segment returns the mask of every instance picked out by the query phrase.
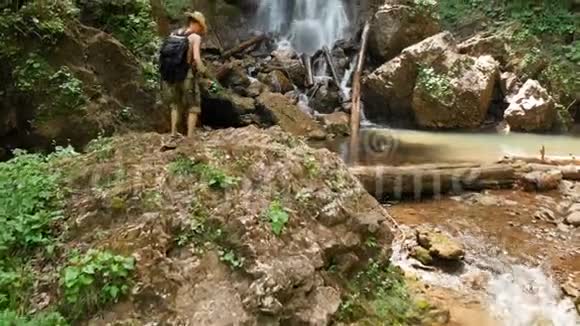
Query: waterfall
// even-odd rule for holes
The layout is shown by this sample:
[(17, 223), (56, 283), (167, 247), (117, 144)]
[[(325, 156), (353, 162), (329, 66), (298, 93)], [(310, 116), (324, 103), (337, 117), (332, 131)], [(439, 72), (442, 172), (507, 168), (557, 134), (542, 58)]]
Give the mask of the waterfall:
[(312, 54), (324, 45), (331, 47), (338, 40), (344, 37), (349, 25), (348, 17), (342, 0), (261, 0), (258, 9), (257, 18), (260, 29), (277, 34), (280, 37), (289, 41), (297, 52)]

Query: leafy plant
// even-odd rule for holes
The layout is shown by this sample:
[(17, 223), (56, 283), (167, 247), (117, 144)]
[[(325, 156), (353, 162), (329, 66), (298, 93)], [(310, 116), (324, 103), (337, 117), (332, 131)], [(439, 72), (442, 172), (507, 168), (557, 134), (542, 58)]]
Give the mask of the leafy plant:
[(58, 313), (42, 313), (32, 316), (24, 316), (14, 311), (9, 310), (0, 311), (0, 325), (5, 326), (64, 326), (68, 325), (67, 321)]
[(238, 269), (242, 267), (244, 263), (245, 259), (243, 257), (239, 257), (233, 250), (229, 249), (223, 249), (218, 251), (220, 258), (220, 260), (228, 265), (232, 268), (234, 269)]
[(350, 283), (350, 293), (345, 299), (339, 308), (338, 319), (347, 322), (353, 322), (363, 318), (367, 318), (373, 321), (373, 325), (404, 325), (417, 324), (417, 320), (419, 316), (420, 310), (415, 304), (409, 294), (401, 272), (391, 265), (370, 260), (366, 268), (357, 273)]
[(180, 155), (169, 164), (169, 172), (174, 175), (183, 176), (188, 176), (194, 174), (196, 171), (196, 166), (194, 162), (188, 157), (184, 155)]
[(30, 290), (33, 280), (31, 276), (33, 275), (32, 271), (27, 266), (11, 259), (0, 262), (0, 310), (5, 309), (9, 309), (14, 311), (25, 312), (21, 309), (25, 307), (30, 295)]
[(0, 259), (11, 252), (18, 249), (26, 249), (49, 243), (51, 241), (50, 228), (51, 223), (62, 217), (62, 192), (58, 185), (59, 175), (51, 169), (47, 158), (37, 154), (27, 154), (23, 152), (16, 152), (16, 157), (8, 162), (0, 163), (0, 225)]
[(100, 28), (110, 33), (118, 39), (124, 44), (138, 57), (147, 62), (151, 62), (157, 51), (159, 40), (156, 33), (156, 25), (152, 15), (152, 9), (149, 0), (75, 0), (77, 5), (81, 8), (83, 21), (92, 25)]
[(66, 115), (78, 110), (88, 101), (83, 89), (83, 83), (73, 75), (67, 67), (63, 67), (55, 71), (45, 60), (35, 53), (31, 53), (26, 60), (16, 66), (13, 73), (17, 93), (30, 99), (38, 102), (39, 111), (38, 113), (39, 119), (56, 115)]
[(314, 177), (319, 174), (320, 168), (315, 157), (310, 155), (307, 155), (304, 159), (304, 163), (303, 163), (307, 171), (309, 177)]
[(240, 180), (239, 178), (227, 175), (223, 170), (204, 163), (195, 163), (188, 157), (184, 155), (180, 155), (175, 160), (170, 163), (169, 168), (170, 173), (175, 175), (186, 176), (194, 174), (198, 175), (202, 180), (208, 184), (211, 188), (224, 190), (238, 184)]
[(417, 80), (417, 87), (418, 87), (424, 90), (432, 97), (443, 101), (447, 101), (451, 100), (453, 96), (453, 92), (451, 83), (449, 78), (445, 75), (437, 73), (432, 67), (420, 67)]
[(236, 177), (229, 176), (222, 170), (212, 166), (205, 164), (197, 164), (196, 169), (197, 173), (207, 182), (210, 187), (224, 190), (230, 187), (235, 186), (239, 183), (240, 179)]
[(67, 306), (66, 309), (70, 311), (73, 318), (75, 318), (86, 312), (108, 303), (116, 302), (129, 291), (131, 275), (135, 268), (135, 261), (133, 257), (127, 257), (113, 254), (109, 252), (91, 249), (85, 254), (81, 256), (75, 254), (70, 260), (68, 266), (63, 269), (60, 281)]
[(289, 215), (281, 204), (279, 200), (275, 200), (271, 202), (271, 203), (266, 213), (266, 217), (268, 218), (273, 233), (279, 236), (282, 232), (289, 220)]

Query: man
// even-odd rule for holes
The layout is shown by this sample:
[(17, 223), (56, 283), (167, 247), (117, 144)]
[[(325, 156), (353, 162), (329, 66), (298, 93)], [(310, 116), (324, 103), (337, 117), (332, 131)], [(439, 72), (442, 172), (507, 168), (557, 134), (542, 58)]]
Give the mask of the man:
[(202, 36), (206, 34), (207, 30), (206, 20), (203, 14), (197, 11), (192, 13), (186, 13), (186, 26), (174, 32), (166, 41), (161, 49), (160, 62), (161, 74), (163, 81), (163, 96), (165, 104), (171, 108), (171, 134), (173, 139), (178, 137), (177, 129), (183, 114), (187, 109), (187, 136), (192, 137), (201, 112), (201, 100), (199, 82), (201, 76), (212, 79), (201, 59), (201, 48)]

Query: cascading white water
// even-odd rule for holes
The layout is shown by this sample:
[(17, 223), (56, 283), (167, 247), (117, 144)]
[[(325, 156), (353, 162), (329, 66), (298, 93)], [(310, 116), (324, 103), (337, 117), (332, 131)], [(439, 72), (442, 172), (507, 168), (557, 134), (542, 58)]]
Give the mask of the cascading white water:
[(289, 40), (296, 51), (311, 54), (326, 45), (330, 47), (338, 40), (344, 37), (349, 25), (348, 17), (344, 6), (342, 0), (261, 0), (258, 9), (257, 17), (261, 30), (276, 33), (281, 37)]

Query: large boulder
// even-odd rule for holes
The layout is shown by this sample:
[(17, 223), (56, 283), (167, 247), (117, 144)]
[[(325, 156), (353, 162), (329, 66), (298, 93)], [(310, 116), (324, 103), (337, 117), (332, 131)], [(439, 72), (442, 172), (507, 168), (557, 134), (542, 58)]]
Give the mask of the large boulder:
[(291, 81), (289, 79), (284, 73), (283, 71), (279, 70), (274, 70), (267, 74), (259, 74), (258, 79), (269, 87), (271, 91), (283, 94), (293, 90), (294, 88)]
[(378, 9), (374, 17), (369, 38), (369, 51), (375, 58), (383, 62), (391, 59), (399, 54), (403, 49), (424, 39), (440, 32), (441, 28), (437, 19), (434, 14), (435, 9), (428, 6), (419, 6), (414, 1), (408, 0), (400, 0), (398, 1), (389, 1)]
[(502, 66), (506, 65), (509, 59), (509, 53), (505, 42), (503, 38), (494, 34), (490, 35), (478, 34), (458, 44), (459, 53), (475, 56), (489, 55), (499, 62)]
[(272, 123), (277, 124), (285, 131), (298, 136), (305, 136), (313, 138), (324, 138), (325, 134), (322, 128), (307, 114), (303, 112), (285, 96), (283, 94), (268, 92), (263, 92), (257, 99), (257, 104), (263, 116)]
[(509, 124), (512, 130), (525, 131), (545, 131), (550, 130), (553, 126), (557, 116), (556, 103), (544, 87), (542, 87), (538, 81), (530, 79), (520, 88), (516, 95), (510, 98), (510, 104), (504, 114), (505, 119)]
[(427, 128), (477, 128), (483, 121), (492, 100), (493, 91), (498, 77), (499, 64), (489, 56), (473, 57), (458, 53), (455, 39), (449, 32), (443, 32), (403, 50), (400, 55), (381, 66), (363, 80), (363, 93), (367, 117), (374, 121), (380, 122), (399, 123)]
[[(197, 133), (194, 138), (182, 141), (176, 151), (158, 151), (166, 138), (161, 134), (130, 134), (110, 140), (110, 155), (95, 155), (99, 149), (65, 162), (72, 196), (66, 206), (66, 222), (71, 231), (64, 248), (104, 248), (115, 253), (136, 257), (134, 281), (127, 296), (98, 313), (85, 313), (87, 324), (104, 325), (119, 322), (138, 325), (166, 324), (197, 325), (330, 325), (342, 302), (351, 293), (346, 285), (359, 270), (365, 268), (369, 261), (384, 263), (388, 260), (392, 239), (387, 212), (361, 186), (337, 155), (325, 149), (317, 150), (276, 128), (265, 130), (249, 127)], [(55, 264), (40, 265), (50, 281), (34, 283), (36, 293), (45, 294), (44, 286), (60, 275)], [(208, 166), (207, 172), (225, 176), (228, 181), (212, 186), (205, 172), (199, 174), (194, 166)], [(47, 303), (59, 303), (58, 291), (50, 291)], [(123, 171), (123, 177), (114, 179), (107, 173)], [(98, 189), (89, 180), (104, 185)], [(180, 163), (183, 169), (173, 169)]]
[(446, 72), (439, 73), (431, 68), (421, 68), (414, 90), (412, 107), (418, 126), (425, 128), (475, 128), (481, 125), (485, 118), (491, 102), (498, 71), (498, 64), (491, 56), (483, 56), (475, 59), (467, 56), (457, 56), (452, 64)]

